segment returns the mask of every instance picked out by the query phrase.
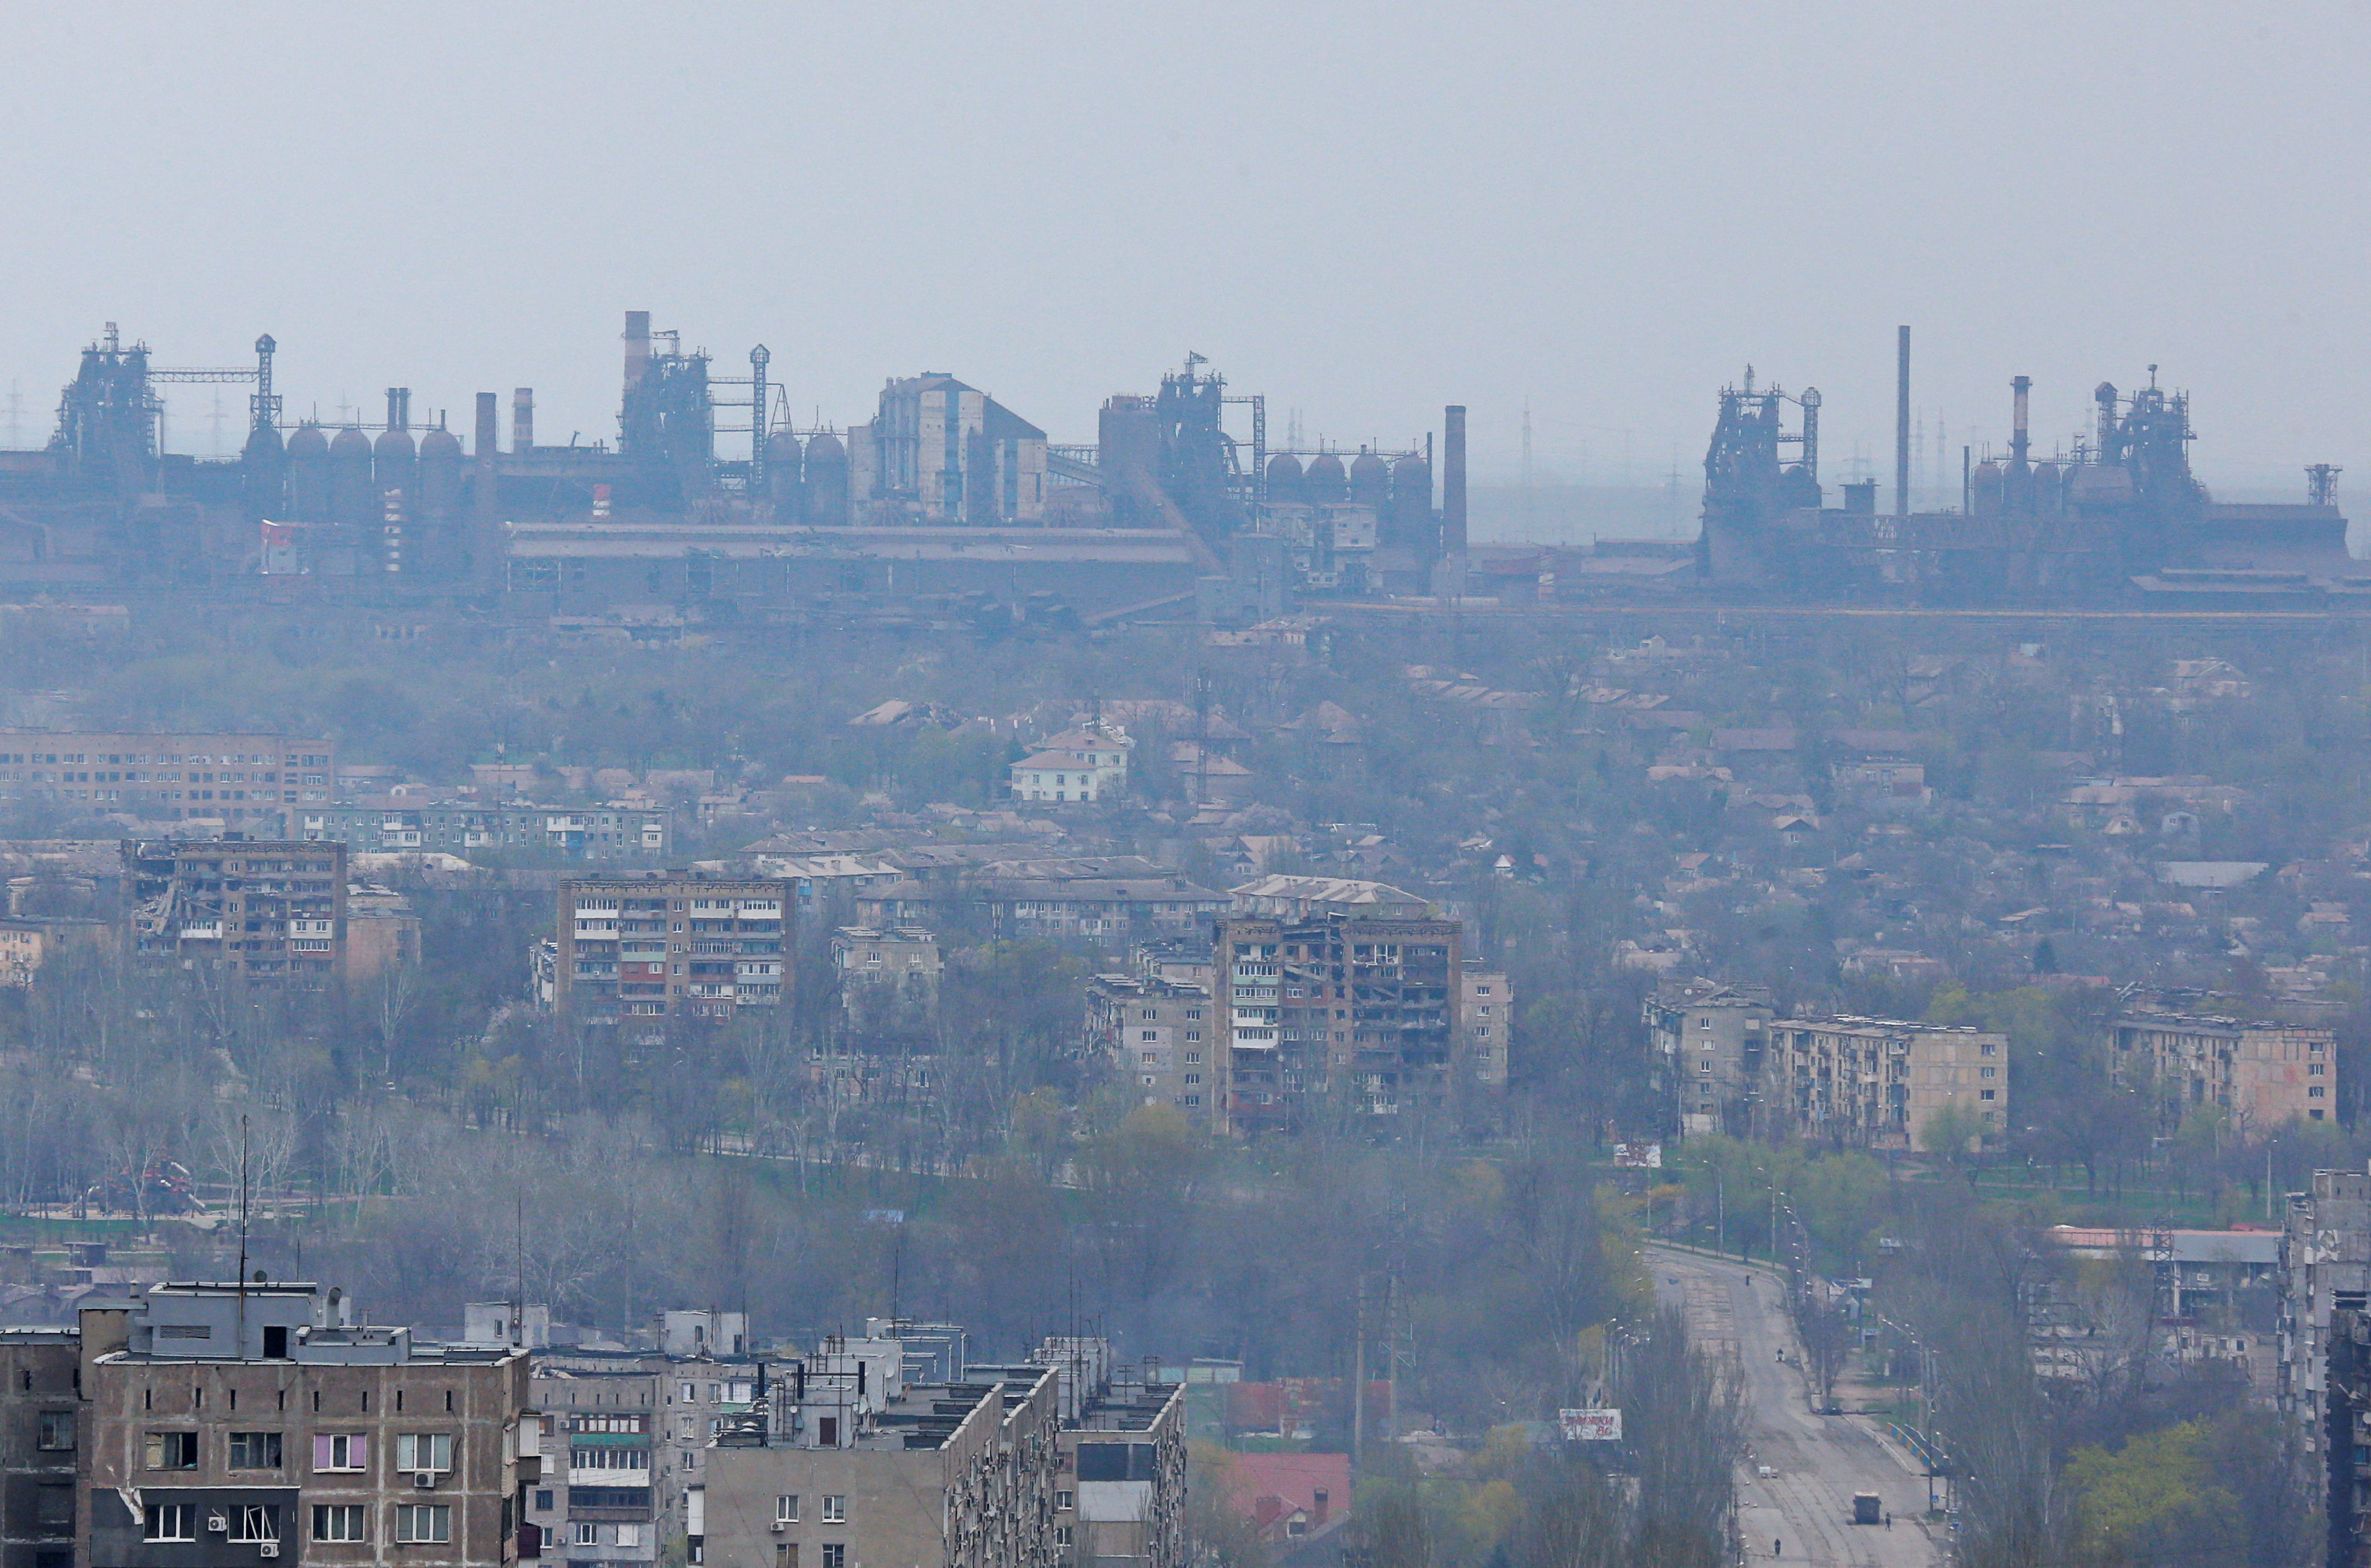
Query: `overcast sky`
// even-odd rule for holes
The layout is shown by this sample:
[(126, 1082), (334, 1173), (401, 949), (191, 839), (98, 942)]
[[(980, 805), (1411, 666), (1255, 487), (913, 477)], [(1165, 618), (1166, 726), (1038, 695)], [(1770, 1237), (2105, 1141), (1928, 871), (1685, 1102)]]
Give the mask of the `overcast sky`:
[[(2193, 394), (2201, 472), (2229, 488), (2301, 490), (2300, 465), (2333, 460), (2371, 494), (2365, 172), (2371, 169), (2371, 8), (2358, 4), (1472, 5), (467, 6), (420, 0), (396, 6), (9, 6), (0, 137), (7, 309), (0, 317), (0, 378), (22, 393), (22, 440), (38, 442), (75, 351), (112, 318), (172, 365), (239, 363), (259, 330), (276, 335), (290, 412), (380, 407), (391, 383), (466, 427), (471, 393), (535, 386), (542, 441), (614, 438), (621, 312), (640, 306), (739, 374), (760, 340), (804, 422), (864, 420), (885, 376), (952, 371), (1068, 441), (1089, 442), (1105, 396), (1148, 390), (1191, 349), (1268, 403), (1276, 440), (1296, 409), (1307, 440), (1403, 444), (1437, 426), (1444, 401), (1471, 404), (1477, 470), (1512, 477), (1528, 400), (1539, 470), (1652, 483), (1701, 458), (1718, 386), (1742, 372), (1822, 388), (1830, 477), (1856, 450), (1890, 475), (1893, 329), (1913, 324), (1929, 462), (1941, 421), (1954, 492), (1961, 442), (2005, 439), (2010, 375), (2033, 375), (2040, 445), (2076, 429), (2096, 382), (2145, 383), (2147, 364)], [(173, 445), (207, 450), (210, 390), (188, 387), (173, 402)]]

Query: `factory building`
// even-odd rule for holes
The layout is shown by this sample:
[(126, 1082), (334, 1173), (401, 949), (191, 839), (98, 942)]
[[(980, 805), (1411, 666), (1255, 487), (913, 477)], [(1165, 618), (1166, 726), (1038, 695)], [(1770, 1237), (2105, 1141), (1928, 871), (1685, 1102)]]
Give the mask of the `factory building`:
[(869, 502), (862, 510), (869, 522), (989, 525), (1035, 523), (1045, 516), (1047, 472), (1046, 434), (984, 394), (941, 372), (890, 381), (882, 392), (878, 414), (870, 425), (850, 432), (856, 444), (850, 458), (853, 489)]

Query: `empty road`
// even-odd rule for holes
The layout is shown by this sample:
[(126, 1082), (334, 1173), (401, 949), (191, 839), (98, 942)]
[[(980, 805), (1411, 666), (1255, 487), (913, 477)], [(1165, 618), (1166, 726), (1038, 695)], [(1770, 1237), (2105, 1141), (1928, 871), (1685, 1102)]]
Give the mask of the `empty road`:
[[(1740, 1528), (1749, 1563), (1770, 1563), (1774, 1541), (1781, 1548), (1775, 1562), (1857, 1568), (1931, 1568), (1944, 1559), (1939, 1546), (1918, 1523), (1926, 1503), (1926, 1481), (1893, 1446), (1879, 1442), (1867, 1418), (1811, 1414), (1778, 1277), (1759, 1269), (1650, 1244), (1646, 1256), (1664, 1302), (1683, 1307), (1696, 1344), (1716, 1354), (1733, 1350), (1744, 1375), (1751, 1458), (1739, 1481)], [(1891, 1528), (1852, 1525), (1852, 1496), (1861, 1492), (1876, 1492), (1894, 1518)], [(1783, 1346), (1791, 1359), (1782, 1366), (1775, 1355)]]

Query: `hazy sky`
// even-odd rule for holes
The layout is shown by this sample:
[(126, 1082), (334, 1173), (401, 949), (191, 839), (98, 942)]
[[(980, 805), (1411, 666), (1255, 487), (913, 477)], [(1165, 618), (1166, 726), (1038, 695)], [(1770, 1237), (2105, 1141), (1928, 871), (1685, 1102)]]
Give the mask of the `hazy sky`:
[[(276, 335), (289, 410), (379, 405), (390, 383), (467, 426), (471, 393), (536, 386), (542, 441), (614, 437), (620, 313), (640, 306), (739, 374), (760, 340), (804, 421), (863, 420), (885, 376), (953, 371), (1070, 442), (1093, 440), (1095, 406), (1197, 352), (1314, 441), (1405, 443), (1455, 399), (1471, 404), (1477, 470), (1511, 476), (1528, 399), (1539, 468), (1651, 483), (1701, 457), (1717, 387), (1742, 369), (1824, 391), (1830, 475), (1856, 448), (1890, 474), (1893, 328), (1917, 329), (1916, 405), (1958, 445), (2006, 435), (2009, 376), (2031, 374), (2042, 446), (2077, 426), (2096, 382), (2142, 383), (2149, 362), (2194, 394), (2200, 470), (2228, 487), (2298, 489), (2305, 462), (2344, 463), (2342, 494), (2371, 491), (2365, 172), (2371, 169), (2371, 6), (2284, 4), (1116, 5), (46, 6), (9, 5), (0, 127), (8, 309), (0, 317), (0, 379), (21, 390), (25, 441), (40, 440), (75, 351), (112, 318), (173, 364), (238, 363), (259, 330)], [(212, 392), (191, 387), (174, 401), (174, 445), (204, 450)]]

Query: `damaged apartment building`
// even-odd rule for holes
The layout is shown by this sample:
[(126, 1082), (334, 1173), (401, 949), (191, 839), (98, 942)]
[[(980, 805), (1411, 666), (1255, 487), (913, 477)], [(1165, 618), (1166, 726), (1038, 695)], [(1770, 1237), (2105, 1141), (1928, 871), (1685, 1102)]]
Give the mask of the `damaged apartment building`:
[(858, 1568), (866, 1562), (945, 1563), (951, 1568), (1071, 1568), (1126, 1558), (1150, 1568), (1184, 1568), (1185, 1459), (1183, 1389), (1148, 1381), (1113, 1365), (1107, 1344), (1096, 1340), (1049, 1340), (1024, 1362), (968, 1362), (960, 1328), (873, 1320), (863, 1337), (829, 1336), (811, 1355), (767, 1365), (755, 1407), (725, 1428), (704, 1458), (704, 1483), (688, 1503), (695, 1562), (768, 1568)]
[(428, 1343), (403, 1327), (358, 1324), (352, 1303), (310, 1283), (258, 1281), (159, 1285), (137, 1298), (84, 1306), (77, 1328), (0, 1332), (9, 1444), (0, 1501), (9, 1568), (70, 1568), (74, 1563), (240, 1568), (277, 1559), (417, 1562), (426, 1568), (481, 1568), (521, 1557), (519, 1490), (538, 1476), (537, 1419), (529, 1411), (526, 1351)]

